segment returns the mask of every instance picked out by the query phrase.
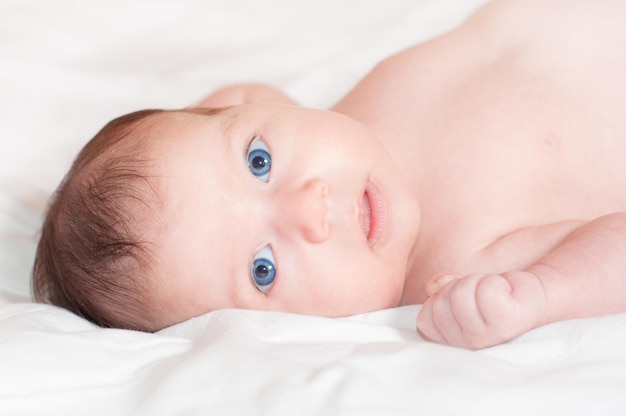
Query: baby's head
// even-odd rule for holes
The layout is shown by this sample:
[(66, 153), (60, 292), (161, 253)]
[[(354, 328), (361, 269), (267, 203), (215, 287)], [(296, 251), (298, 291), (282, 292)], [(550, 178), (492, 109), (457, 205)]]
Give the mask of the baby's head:
[(159, 110), (147, 110), (123, 116), (107, 124), (82, 150), (51, 200), (41, 232), (33, 273), (34, 298), (62, 306), (104, 327), (146, 328), (150, 321), (144, 298), (149, 295), (146, 274), (153, 266), (153, 248), (148, 238), (149, 222), (161, 208), (150, 174), (153, 161), (147, 160), (145, 155), (146, 143), (133, 138), (133, 133)]
[(419, 229), (418, 207), (381, 143), (361, 124), (336, 113), (283, 105), (247, 105), (223, 109), (149, 110), (126, 115), (109, 123), (83, 149), (51, 201), (42, 230), (33, 275), (35, 298), (68, 308), (100, 325), (153, 331), (215, 309), (238, 308), (284, 311), (338, 317), (397, 305), (401, 297), (408, 258)]

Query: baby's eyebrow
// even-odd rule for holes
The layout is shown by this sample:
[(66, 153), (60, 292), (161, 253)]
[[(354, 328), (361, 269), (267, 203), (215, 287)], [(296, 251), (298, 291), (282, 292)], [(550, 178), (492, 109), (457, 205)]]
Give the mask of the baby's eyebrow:
[(220, 126), (222, 130), (226, 136), (230, 136), (233, 127), (239, 116), (239, 112), (231, 112), (221, 121)]
[(225, 144), (229, 147), (231, 142), (228, 139), (231, 135), (233, 127), (239, 116), (239, 111), (227, 111), (232, 109), (233, 105), (228, 107), (218, 107), (214, 108), (200, 107), (193, 107), (182, 109), (182, 112), (203, 116), (220, 119), (219, 124)]
[(223, 113), (228, 112), (233, 106), (229, 106), (227, 107), (216, 107), (212, 108), (206, 107), (194, 107), (182, 108), (181, 112), (215, 118), (216, 117), (221, 117), (222, 121), (220, 122), (220, 126), (225, 133), (230, 133), (235, 122), (239, 115), (237, 111), (232, 111), (227, 115), (225, 117)]

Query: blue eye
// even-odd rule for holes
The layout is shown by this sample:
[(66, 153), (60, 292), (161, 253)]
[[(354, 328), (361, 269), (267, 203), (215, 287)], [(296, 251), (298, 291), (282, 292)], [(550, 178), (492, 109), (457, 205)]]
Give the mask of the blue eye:
[(261, 292), (265, 293), (272, 287), (277, 272), (273, 252), (270, 246), (266, 246), (257, 253), (253, 260), (251, 273), (254, 284)]
[(263, 182), (268, 182), (271, 168), (271, 156), (268, 147), (262, 140), (255, 138), (251, 143), (248, 149), (247, 157), (247, 161), (250, 172), (258, 179)]

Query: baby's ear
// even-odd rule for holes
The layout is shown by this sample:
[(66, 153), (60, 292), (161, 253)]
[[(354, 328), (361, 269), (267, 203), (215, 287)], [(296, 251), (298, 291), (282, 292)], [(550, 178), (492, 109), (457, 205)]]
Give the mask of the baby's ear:
[(244, 104), (261, 103), (273, 103), (296, 104), (293, 100), (277, 89), (268, 85), (258, 84), (241, 84), (223, 88), (218, 90), (201, 101), (195, 106), (200, 107), (218, 108)]

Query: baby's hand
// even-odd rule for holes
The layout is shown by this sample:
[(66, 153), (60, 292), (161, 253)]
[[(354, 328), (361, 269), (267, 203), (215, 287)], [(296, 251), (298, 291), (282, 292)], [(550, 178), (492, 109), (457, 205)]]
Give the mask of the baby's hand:
[(436, 276), (427, 285), (428, 298), (424, 304), (417, 318), (418, 330), (427, 338), (433, 341), (466, 348), (479, 349), (505, 342), (539, 325), (542, 321), (545, 308), (545, 294), (542, 284), (536, 276), (529, 272), (514, 271), (502, 274), (475, 274), (460, 278), (449, 274)]

